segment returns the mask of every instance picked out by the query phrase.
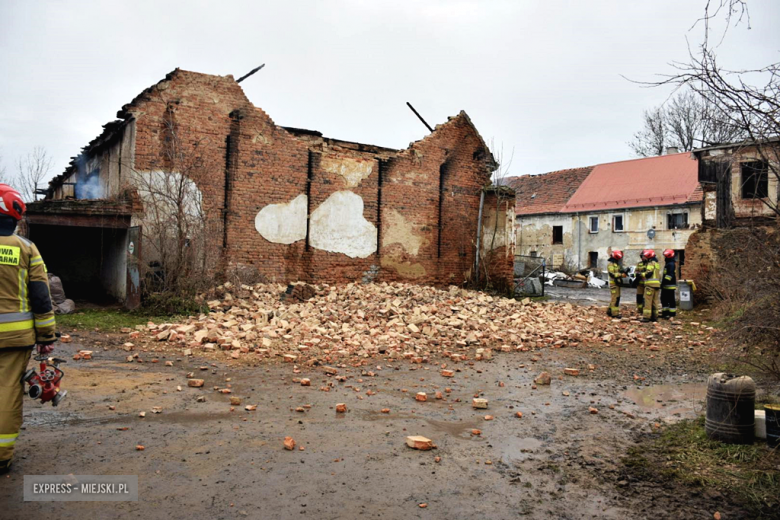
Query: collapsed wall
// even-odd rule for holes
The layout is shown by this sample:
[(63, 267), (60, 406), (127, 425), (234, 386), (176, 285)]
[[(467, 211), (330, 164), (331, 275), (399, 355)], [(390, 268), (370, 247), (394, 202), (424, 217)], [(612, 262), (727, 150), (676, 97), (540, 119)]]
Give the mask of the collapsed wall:
[[(436, 131), (402, 151), (326, 138), (317, 132), (278, 127), (266, 113), (251, 104), (232, 77), (217, 77), (177, 70), (122, 110), (136, 119), (135, 170), (150, 171), (166, 168), (165, 145), (171, 127), (175, 127), (178, 141), (198, 144), (198, 152), (212, 167), (212, 173), (195, 180), (203, 194), (203, 203), (218, 232), (210, 239), (215, 247), (222, 247), (227, 266), (250, 267), (272, 281), (306, 280), (311, 281), (404, 280), (427, 284), (461, 284), (471, 276), (475, 261), (480, 192), (488, 185), (495, 165), (488, 149), (465, 112), (436, 127)], [(502, 226), (495, 231), (503, 240), (493, 241), (503, 254), (493, 254), (494, 271), (511, 282), (513, 237), (511, 221), (501, 221)], [(487, 193), (484, 204), (496, 205), (496, 193)], [(502, 200), (513, 198), (513, 193), (502, 192)]]
[[(124, 162), (119, 190), (134, 187), (144, 201), (145, 211), (134, 216), (132, 224), (148, 230), (166, 225), (170, 212), (150, 203), (149, 193), (174, 172), (186, 176), (195, 186), (190, 191), (204, 220), (202, 246), (214, 253), (214, 268), (250, 269), (269, 281), (284, 282), (298, 280), (324, 282), (371, 281), (409, 281), (422, 284), (462, 284), (473, 276), (481, 195), (496, 165), (489, 150), (464, 111), (438, 127), (431, 134), (402, 150), (331, 139), (315, 131), (281, 127), (248, 100), (235, 79), (176, 70), (123, 107), (118, 115), (131, 131), (122, 133), (133, 142), (130, 150), (107, 156), (109, 162), (118, 155)], [(513, 190), (484, 191), (485, 216), (493, 225), (483, 225), (483, 248), (490, 243), (485, 274), (511, 285), (514, 248), (513, 219), (490, 217), (515, 203)], [(145, 260), (150, 258), (152, 248), (144, 246)], [(64, 191), (49, 188), (55, 198)], [(105, 165), (106, 173), (118, 170)]]

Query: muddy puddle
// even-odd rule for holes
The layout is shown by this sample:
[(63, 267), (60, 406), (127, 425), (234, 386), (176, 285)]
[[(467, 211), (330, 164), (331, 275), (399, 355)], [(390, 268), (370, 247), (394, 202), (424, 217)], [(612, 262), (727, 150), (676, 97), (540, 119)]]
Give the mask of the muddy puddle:
[(533, 457), (543, 447), (543, 442), (539, 439), (532, 437), (508, 437), (502, 439), (500, 448), (501, 460), (505, 462), (512, 462), (525, 460)]
[(654, 385), (640, 388), (631, 388), (622, 393), (626, 399), (641, 408), (655, 410), (662, 410), (669, 414), (696, 412), (697, 413), (704, 411), (704, 402), (706, 395), (706, 383), (685, 383), (681, 384)]

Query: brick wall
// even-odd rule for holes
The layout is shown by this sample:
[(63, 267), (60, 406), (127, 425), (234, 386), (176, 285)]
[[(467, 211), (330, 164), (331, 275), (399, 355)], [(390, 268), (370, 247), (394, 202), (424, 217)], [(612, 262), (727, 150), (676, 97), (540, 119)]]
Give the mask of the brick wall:
[[(467, 280), (473, 270), (480, 190), (490, 182), (489, 152), (465, 112), (436, 127), (433, 133), (404, 150), (398, 151), (296, 134), (276, 125), (266, 113), (251, 104), (231, 76), (219, 77), (177, 70), (122, 109), (136, 119), (135, 169), (139, 171), (165, 170), (171, 167), (169, 155), (171, 128), (175, 128), (177, 146), (201, 157), (208, 174), (196, 176), (214, 236), (211, 240), (216, 249), (226, 244), (224, 259), (228, 267), (251, 267), (271, 281), (343, 282), (370, 279), (381, 281), (402, 280), (425, 284), (460, 284)], [(280, 235), (298, 237), (290, 242), (260, 234), (254, 220), (270, 218), (257, 213), (268, 207), (279, 208), (277, 220), (263, 220), (264, 229), (278, 227)], [(505, 254), (514, 244), (502, 244), (494, 272), (511, 285), (513, 254)], [(303, 194), (306, 198), (306, 214), (320, 217), (291, 222), (299, 217), (287, 206)], [(349, 204), (333, 204), (344, 199)]]
[(685, 248), (685, 263), (681, 269), (681, 279), (691, 279), (695, 282), (699, 283), (706, 278), (716, 260), (714, 251), (712, 245), (713, 235), (718, 231), (710, 228), (703, 228), (691, 235)]

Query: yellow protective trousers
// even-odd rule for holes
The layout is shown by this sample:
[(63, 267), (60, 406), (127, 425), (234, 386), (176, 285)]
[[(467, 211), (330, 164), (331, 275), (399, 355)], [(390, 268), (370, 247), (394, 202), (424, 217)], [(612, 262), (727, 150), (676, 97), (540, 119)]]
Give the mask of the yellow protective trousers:
[(612, 317), (621, 317), (620, 307), (621, 287), (615, 284), (610, 284), (610, 290), (611, 296), (610, 305), (608, 311), (608, 315)]
[(18, 348), (8, 348), (0, 349), (0, 462), (11, 460), (15, 444), (22, 425), (23, 413), (22, 409), (24, 390), (22, 379), (23, 375), (26, 370), (32, 351), (31, 347), (20, 347)]
[(650, 320), (657, 320), (661, 311), (660, 296), (660, 287), (654, 287), (645, 285), (644, 301), (643, 318)]

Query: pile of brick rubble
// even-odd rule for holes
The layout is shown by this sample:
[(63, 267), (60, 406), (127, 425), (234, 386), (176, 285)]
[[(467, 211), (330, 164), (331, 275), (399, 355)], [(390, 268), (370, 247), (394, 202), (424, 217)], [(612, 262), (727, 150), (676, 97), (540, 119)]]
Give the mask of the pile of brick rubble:
[[(583, 307), (570, 304), (509, 299), (454, 287), (445, 289), (397, 283), (300, 286), (308, 299), (299, 302), (277, 284), (235, 285), (228, 283), (214, 290), (207, 302), (210, 312), (175, 323), (140, 325), (135, 330), (123, 329), (130, 337), (124, 348), (132, 351), (136, 345), (157, 350), (176, 349), (187, 355), (211, 352), (235, 359), (251, 357), (276, 359), (311, 365), (379, 356), (390, 358), (407, 358), (417, 362), (426, 362), (430, 356), (438, 354), (458, 360), (488, 358), (495, 352), (525, 351), (543, 347), (576, 347), (584, 343), (642, 345), (653, 350), (684, 338), (666, 323), (656, 325), (640, 324), (636, 316), (615, 320), (606, 317), (602, 307)], [(685, 336), (687, 346), (703, 343)]]

